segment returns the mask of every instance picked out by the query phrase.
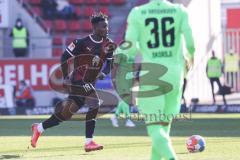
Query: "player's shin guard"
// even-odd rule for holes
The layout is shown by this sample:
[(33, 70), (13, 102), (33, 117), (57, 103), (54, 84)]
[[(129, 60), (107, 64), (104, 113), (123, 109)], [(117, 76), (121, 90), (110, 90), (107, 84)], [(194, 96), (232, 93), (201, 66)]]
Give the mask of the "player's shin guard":
[(167, 129), (169, 126), (154, 125), (150, 125), (146, 127), (148, 128), (147, 129), (148, 133), (152, 140), (152, 155), (151, 160), (161, 160), (159, 159), (164, 158), (167, 160), (173, 160), (171, 159), (177, 160), (176, 155), (172, 147), (172, 146), (169, 135), (167, 132), (169, 130)]
[(52, 127), (59, 125), (60, 122), (63, 122), (53, 114), (51, 117), (43, 122), (42, 123), (43, 129), (45, 130)]
[(96, 121), (96, 117), (98, 112), (99, 107), (97, 108), (90, 108), (86, 115), (86, 125), (85, 123), (86, 127), (86, 138), (92, 138), (94, 133)]
[(85, 122), (87, 123), (85, 124), (86, 126), (86, 132), (85, 135), (86, 133), (86, 138), (93, 138), (94, 131), (96, 122), (96, 120), (90, 120)]

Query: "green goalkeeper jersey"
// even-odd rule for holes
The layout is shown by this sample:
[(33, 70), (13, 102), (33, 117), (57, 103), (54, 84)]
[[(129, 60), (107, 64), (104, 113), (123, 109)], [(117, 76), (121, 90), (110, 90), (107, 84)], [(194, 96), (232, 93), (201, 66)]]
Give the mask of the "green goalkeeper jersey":
[(112, 77), (116, 80), (116, 91), (117, 91), (119, 95), (128, 94), (132, 93), (131, 92), (131, 88), (133, 87), (133, 63), (134, 61), (129, 59), (128, 55), (119, 47), (118, 47), (114, 53), (114, 61), (113, 61), (116, 66), (114, 64), (114, 67), (117, 67), (115, 71), (116, 71), (116, 77)]
[[(114, 53), (114, 63), (117, 64), (118, 64), (118, 70), (115, 78), (117, 79), (118, 83), (126, 84), (126, 80), (129, 80), (129, 83), (133, 84), (132, 83), (130, 79), (133, 79), (133, 67), (134, 59), (130, 59), (128, 55), (125, 51), (118, 47)], [(129, 86), (128, 87), (129, 89)]]
[(132, 43), (132, 47), (128, 51), (128, 55), (134, 56), (138, 49), (143, 56), (143, 62), (151, 62), (161, 64), (168, 68), (177, 69), (182, 69), (183, 71), (184, 63), (183, 53), (182, 46), (182, 34), (184, 38), (186, 43), (186, 47), (189, 53), (189, 56), (193, 57), (195, 49), (192, 35), (192, 31), (189, 25), (188, 19), (188, 15), (183, 6), (177, 4), (173, 4), (165, 0), (152, 0), (151, 2), (144, 5), (133, 8), (130, 13), (127, 20), (127, 29), (125, 37), (125, 40)]

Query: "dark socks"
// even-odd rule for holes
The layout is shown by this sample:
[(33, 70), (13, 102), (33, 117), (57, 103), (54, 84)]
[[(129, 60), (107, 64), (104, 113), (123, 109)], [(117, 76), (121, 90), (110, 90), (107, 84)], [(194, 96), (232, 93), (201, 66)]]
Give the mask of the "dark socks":
[(53, 115), (48, 119), (46, 120), (42, 123), (44, 130), (55, 126), (59, 125), (60, 121), (61, 123), (62, 121), (58, 119), (60, 118), (58, 118), (54, 115)]
[(86, 131), (86, 135), (85, 133), (86, 137), (87, 138), (92, 138), (94, 133), (95, 126), (96, 122), (96, 120), (90, 120), (86, 121), (86, 129), (85, 127)]

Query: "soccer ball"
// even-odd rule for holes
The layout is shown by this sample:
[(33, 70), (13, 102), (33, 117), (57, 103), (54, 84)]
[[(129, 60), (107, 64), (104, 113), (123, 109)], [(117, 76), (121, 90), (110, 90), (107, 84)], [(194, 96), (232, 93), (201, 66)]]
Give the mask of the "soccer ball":
[(188, 138), (186, 143), (187, 147), (187, 148), (190, 153), (201, 152), (205, 149), (206, 144), (204, 138), (199, 135), (192, 135), (192, 136)]

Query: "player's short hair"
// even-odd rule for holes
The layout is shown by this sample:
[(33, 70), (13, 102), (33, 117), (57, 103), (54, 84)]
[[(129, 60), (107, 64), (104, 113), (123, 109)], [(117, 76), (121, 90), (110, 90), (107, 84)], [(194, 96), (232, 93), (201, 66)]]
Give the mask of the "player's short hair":
[(101, 12), (97, 12), (93, 14), (90, 18), (91, 23), (94, 25), (100, 22), (100, 21), (104, 21), (108, 20), (108, 16)]

